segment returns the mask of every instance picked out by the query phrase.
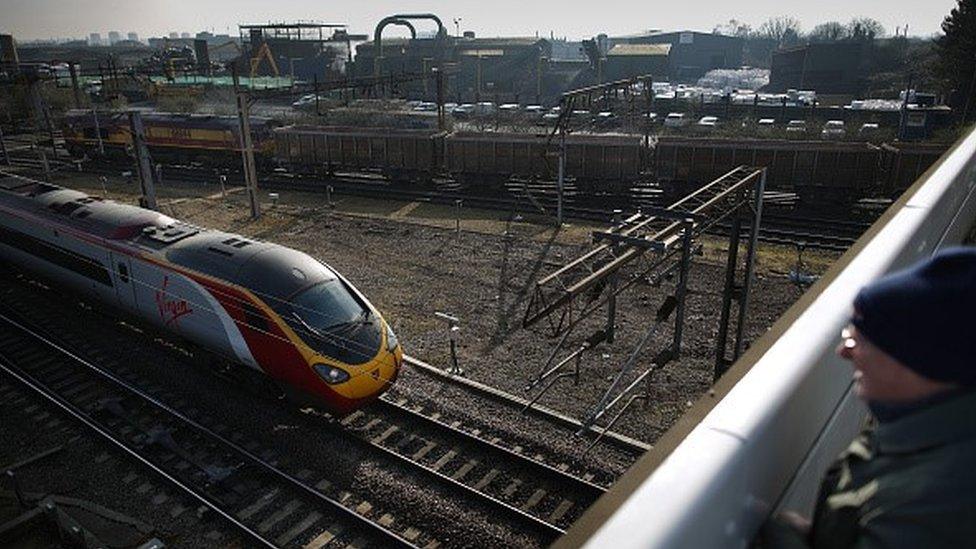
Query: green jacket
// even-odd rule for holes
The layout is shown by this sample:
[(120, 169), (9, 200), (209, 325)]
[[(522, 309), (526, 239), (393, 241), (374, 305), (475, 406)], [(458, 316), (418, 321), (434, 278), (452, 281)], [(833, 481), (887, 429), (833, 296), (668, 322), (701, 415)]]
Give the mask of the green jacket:
[(764, 547), (863, 548), (897, 548), (976, 547), (976, 392), (970, 392), (864, 431), (828, 470), (823, 481), (809, 536), (804, 536), (779, 521), (771, 521), (764, 530)]

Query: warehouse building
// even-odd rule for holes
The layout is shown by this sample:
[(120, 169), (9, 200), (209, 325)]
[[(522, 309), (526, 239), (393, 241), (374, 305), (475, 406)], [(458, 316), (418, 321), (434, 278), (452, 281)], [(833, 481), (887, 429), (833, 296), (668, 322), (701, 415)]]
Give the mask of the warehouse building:
[(634, 36), (610, 38), (610, 43), (614, 45), (623, 44), (662, 44), (669, 45), (669, 73), (672, 81), (685, 82), (694, 82), (711, 69), (721, 69), (738, 68), (742, 65), (744, 41), (742, 38), (694, 31), (680, 31), (676, 32), (658, 32)]
[(823, 94), (861, 95), (867, 84), (867, 71), (865, 66), (867, 45), (863, 42), (845, 41), (846, 42), (814, 43), (781, 49), (773, 53), (771, 67), (770, 82), (766, 89), (773, 92), (784, 92), (789, 89), (811, 89)]

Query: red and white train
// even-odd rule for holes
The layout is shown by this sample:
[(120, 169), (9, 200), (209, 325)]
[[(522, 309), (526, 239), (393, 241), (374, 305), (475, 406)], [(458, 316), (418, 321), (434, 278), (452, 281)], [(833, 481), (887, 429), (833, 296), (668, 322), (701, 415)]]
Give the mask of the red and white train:
[(113, 306), (238, 364), (266, 375), (293, 398), (343, 415), (378, 397), (395, 381), (402, 363), (403, 352), (392, 330), (366, 298), (341, 275), (322, 262), (294, 249), (183, 223), (157, 212), (98, 198), (50, 184), (14, 177), (0, 178), (0, 257), (101, 303)]

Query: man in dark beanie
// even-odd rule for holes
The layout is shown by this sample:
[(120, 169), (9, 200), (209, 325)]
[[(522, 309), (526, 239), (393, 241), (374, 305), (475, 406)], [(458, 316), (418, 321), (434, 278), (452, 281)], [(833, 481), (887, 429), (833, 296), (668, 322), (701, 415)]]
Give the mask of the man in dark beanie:
[(837, 354), (852, 363), (857, 394), (870, 408), (874, 420), (826, 472), (812, 521), (791, 512), (778, 516), (764, 527), (763, 547), (886, 548), (976, 547), (976, 304), (976, 248), (954, 248), (905, 270), (885, 277), (863, 288), (855, 299), (851, 324), (843, 330)]

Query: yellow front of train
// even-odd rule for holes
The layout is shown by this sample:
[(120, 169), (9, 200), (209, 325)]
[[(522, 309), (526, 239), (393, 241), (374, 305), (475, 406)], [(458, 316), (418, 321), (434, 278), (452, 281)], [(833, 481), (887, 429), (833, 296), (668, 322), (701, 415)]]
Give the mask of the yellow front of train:
[(403, 351), (396, 335), (377, 310), (348, 281), (331, 271), (331, 277), (324, 277), (271, 307), (286, 324), (289, 337), (300, 350), (307, 368), (306, 373), (294, 379), (293, 383), (304, 392), (323, 402), (330, 409), (341, 414), (347, 413), (374, 400), (391, 387), (397, 378), (403, 361)]
[(313, 360), (311, 366), (318, 376), (324, 380), (337, 395), (334, 407), (341, 412), (347, 413), (378, 398), (391, 387), (396, 380), (403, 362), (403, 350), (390, 325), (380, 318), (379, 321), (383, 328), (381, 350), (373, 359), (363, 364), (355, 365), (343, 364), (320, 355)]

